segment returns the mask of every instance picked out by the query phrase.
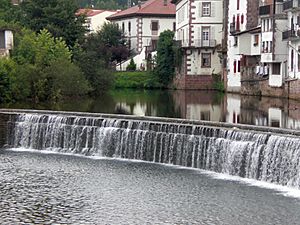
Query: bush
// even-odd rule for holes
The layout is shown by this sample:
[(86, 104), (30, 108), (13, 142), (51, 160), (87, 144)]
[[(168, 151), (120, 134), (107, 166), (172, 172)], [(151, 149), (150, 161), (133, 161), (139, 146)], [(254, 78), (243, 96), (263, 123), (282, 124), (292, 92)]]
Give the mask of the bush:
[(159, 83), (158, 79), (154, 74), (147, 72), (135, 71), (137, 72), (116, 72), (115, 75), (115, 85), (114, 83), (115, 88), (134, 88), (145, 89), (143, 88), (150, 89), (161, 88), (161, 84)]
[(87, 94), (91, 90), (90, 86), (88, 82), (85, 78), (80, 68), (69, 61), (65, 60), (58, 60), (52, 62), (49, 67), (45, 69), (44, 77), (45, 83), (46, 97), (50, 100), (56, 100), (63, 96), (79, 96)]
[(129, 71), (136, 71), (136, 65), (133, 59), (133, 57), (130, 61), (130, 62), (127, 67), (126, 70)]

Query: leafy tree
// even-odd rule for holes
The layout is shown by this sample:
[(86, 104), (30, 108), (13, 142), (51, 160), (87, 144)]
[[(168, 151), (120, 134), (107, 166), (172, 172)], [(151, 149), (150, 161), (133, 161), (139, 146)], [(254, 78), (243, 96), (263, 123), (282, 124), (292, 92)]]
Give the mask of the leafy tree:
[(38, 32), (43, 29), (46, 29), (56, 37), (62, 37), (66, 41), (67, 45), (71, 47), (75, 45), (76, 41), (82, 41), (86, 30), (83, 25), (85, 22), (85, 17), (81, 15), (76, 15), (78, 7), (74, 0), (46, 0), (48, 1), (40, 0), (26, 0), (21, 3), (22, 19), (22, 24), (36, 32)]
[(173, 77), (175, 73), (175, 53), (173, 43), (174, 34), (172, 31), (168, 30), (163, 32), (162, 32), (159, 37), (157, 51), (156, 65), (155, 72), (158, 76), (160, 81), (161, 82), (167, 87), (172, 81)]
[(129, 54), (129, 51), (126, 45), (126, 42), (122, 33), (118, 28), (117, 24), (104, 24), (100, 30), (96, 33), (90, 34), (87, 38), (85, 42), (80, 49), (76, 46), (74, 53), (74, 60), (84, 73), (89, 81), (93, 89), (93, 93), (97, 94), (102, 91), (107, 89), (111, 86), (114, 79), (112, 75), (111, 70), (115, 65), (115, 63), (127, 58)]
[[(54, 38), (47, 30), (43, 30), (38, 34), (28, 30), (23, 30), (23, 35), (20, 39), (18, 45), (13, 52), (12, 59), (17, 63), (16, 74), (17, 79), (13, 88), (15, 91), (15, 99), (31, 98), (36, 102), (40, 101), (55, 100), (62, 96), (76, 94), (76, 95), (86, 93), (89, 91), (89, 87), (82, 73), (78, 67), (71, 63), (71, 53), (66, 44), (61, 38)], [(69, 91), (71, 87), (75, 92)], [(71, 84), (73, 86), (67, 86)]]
[(3, 102), (7, 101), (12, 100), (12, 87), (11, 89), (13, 79), (12, 74), (14, 73), (15, 69), (15, 65), (13, 61), (9, 59), (3, 58), (1, 59), (0, 60), (0, 102)]

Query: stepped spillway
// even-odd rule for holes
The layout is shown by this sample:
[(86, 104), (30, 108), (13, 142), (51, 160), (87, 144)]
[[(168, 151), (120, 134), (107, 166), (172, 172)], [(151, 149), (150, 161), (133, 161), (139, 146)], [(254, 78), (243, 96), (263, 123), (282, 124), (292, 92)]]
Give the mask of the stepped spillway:
[(166, 121), (159, 119), (153, 121), (122, 117), (114, 118), (90, 114), (82, 115), (43, 113), (17, 113), (9, 120), (7, 144), (8, 148), (19, 148), (54, 151), (54, 152), (80, 154), (81, 155), (133, 159), (191, 167), (253, 179), (279, 184), (300, 189), (300, 138), (296, 135), (281, 134), (251, 130), (236, 129), (229, 126), (220, 127), (202, 124), (195, 124), (187, 122), (181, 123), (177, 121)]

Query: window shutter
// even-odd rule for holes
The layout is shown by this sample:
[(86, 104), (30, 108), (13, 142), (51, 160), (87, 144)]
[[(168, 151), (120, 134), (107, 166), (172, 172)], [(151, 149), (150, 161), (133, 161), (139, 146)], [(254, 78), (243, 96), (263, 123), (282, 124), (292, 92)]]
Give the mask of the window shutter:
[(198, 9), (199, 13), (199, 18), (202, 17), (202, 2), (199, 2), (199, 11)]
[(216, 12), (215, 13), (216, 10), (215, 3), (213, 2), (211, 2), (211, 17), (215, 17), (216, 15), (215, 16)]
[(212, 26), (210, 28), (210, 39), (213, 40), (215, 39), (215, 28), (216, 27)]

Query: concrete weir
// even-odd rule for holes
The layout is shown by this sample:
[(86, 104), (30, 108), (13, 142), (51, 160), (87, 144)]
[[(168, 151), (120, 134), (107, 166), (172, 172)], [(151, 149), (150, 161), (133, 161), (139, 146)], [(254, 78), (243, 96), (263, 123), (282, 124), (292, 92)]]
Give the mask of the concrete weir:
[(291, 187), (300, 188), (300, 131), (266, 127), (260, 127), (248, 125), (242, 125), (205, 121), (196, 121), (179, 119), (144, 117), (90, 113), (23, 110), (16, 110), (0, 109), (0, 116), (0, 145), (9, 148), (17, 148), (52, 151), (59, 153), (67, 153), (92, 156), (133, 159), (191, 167), (253, 179), (265, 181)]

